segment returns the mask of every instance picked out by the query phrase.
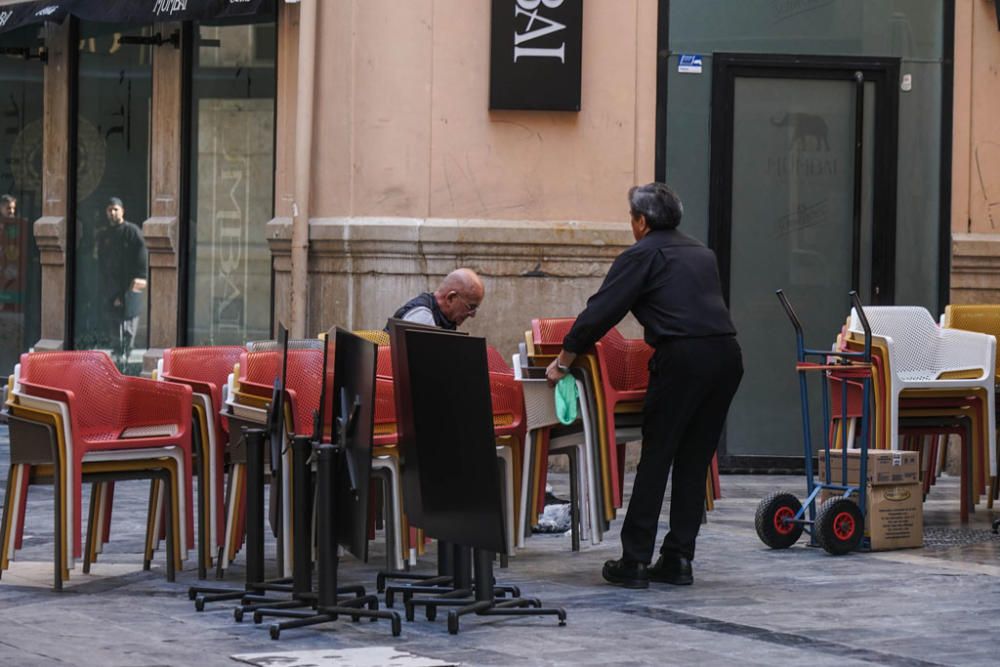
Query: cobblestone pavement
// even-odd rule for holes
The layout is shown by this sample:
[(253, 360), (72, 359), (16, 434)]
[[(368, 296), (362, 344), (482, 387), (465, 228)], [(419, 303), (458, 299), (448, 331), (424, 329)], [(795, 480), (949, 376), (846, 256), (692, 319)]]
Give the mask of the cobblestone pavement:
[[(801, 493), (805, 483), (797, 476), (723, 476), (723, 495), (701, 533), (693, 587), (654, 585), (647, 591), (628, 591), (603, 584), (599, 573), (603, 560), (618, 556), (618, 520), (602, 544), (571, 553), (568, 536), (536, 535), (497, 578), (520, 585), (525, 594), (568, 610), (568, 626), (559, 628), (552, 618), (502, 619), (466, 618), (458, 636), (449, 635), (443, 618), (404, 623), (402, 637), (392, 638), (387, 624), (339, 622), (320, 627), (286, 631), (279, 642), (270, 640), (266, 627), (234, 623), (230, 603), (197, 614), (185, 591), (197, 578), (190, 562), (174, 584), (165, 582), (162, 556), (147, 573), (141, 570), (140, 552), (148, 487), (144, 482), (121, 483), (116, 490), (111, 542), (89, 576), (75, 569), (64, 593), (51, 592), (51, 487), (35, 487), (29, 493), (25, 546), (0, 582), (0, 665), (99, 665), (130, 667), (157, 665), (234, 665), (232, 654), (384, 646), (463, 665), (776, 665), (998, 665), (1000, 634), (1000, 539), (988, 530), (994, 512), (981, 505), (967, 529), (958, 526), (958, 480), (943, 479), (925, 504), (928, 544), (923, 549), (832, 557), (802, 545), (781, 552), (767, 550), (755, 535), (752, 515), (758, 499), (777, 487)], [(344, 558), (341, 581), (373, 586), (382, 546), (376, 541), (369, 565)], [(0, 476), (7, 476), (6, 428), (0, 429)], [(235, 584), (242, 577), (242, 554), (226, 578)], [(421, 568), (432, 568), (433, 554), (421, 558)], [(565, 478), (558, 477), (556, 493), (564, 492)]]

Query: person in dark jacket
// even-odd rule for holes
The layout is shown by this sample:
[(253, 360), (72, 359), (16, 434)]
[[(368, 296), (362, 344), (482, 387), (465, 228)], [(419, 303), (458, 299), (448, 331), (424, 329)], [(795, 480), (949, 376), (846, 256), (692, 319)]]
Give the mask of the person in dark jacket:
[[(715, 255), (707, 246), (677, 230), (683, 211), (679, 197), (663, 183), (653, 183), (629, 189), (631, 228), (636, 242), (615, 260), (599, 290), (590, 298), (563, 342), (562, 350), (545, 372), (551, 384), (565, 376), (577, 355), (588, 350), (630, 310), (644, 328), (644, 339), (654, 350), (643, 411), (643, 438), (641, 455), (621, 536), (623, 551), (621, 559), (606, 561), (602, 574), (608, 582), (630, 588), (647, 588), (649, 580), (683, 585), (694, 583), (691, 565), (704, 508), (707, 472), (719, 441), (726, 415), (743, 373), (741, 352), (723, 295)], [(669, 530), (663, 540), (658, 561), (650, 567), (665, 488), (672, 468), (673, 472)]]
[(425, 292), (412, 299), (396, 310), (392, 317), (449, 330), (455, 330), (470, 317), (474, 318), (483, 300), (485, 291), (482, 281), (473, 270), (466, 268), (459, 268), (447, 275), (434, 293)]
[(143, 293), (147, 285), (148, 260), (146, 247), (141, 229), (135, 224), (124, 219), (125, 211), (122, 199), (111, 196), (106, 209), (108, 225), (97, 233), (97, 257), (100, 274), (100, 301), (106, 336), (117, 348), (115, 352), (126, 364), (135, 337), (143, 303)]

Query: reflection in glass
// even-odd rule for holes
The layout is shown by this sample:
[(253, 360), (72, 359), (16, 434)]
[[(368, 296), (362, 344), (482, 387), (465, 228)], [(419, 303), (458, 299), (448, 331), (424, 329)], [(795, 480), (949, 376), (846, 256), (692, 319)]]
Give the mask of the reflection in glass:
[(147, 291), (147, 256), (141, 226), (148, 214), (150, 119), (151, 97), (151, 47), (120, 43), (122, 34), (148, 34), (150, 29), (81, 22), (80, 33), (77, 157), (75, 307), (75, 348), (108, 350), (123, 373), (139, 374), (148, 338)]
[(188, 343), (195, 345), (243, 344), (246, 340), (269, 337), (270, 309), (270, 254), (264, 229), (273, 212), (275, 65), (276, 36), (273, 22), (246, 25), (198, 26), (193, 87), (193, 123), (191, 232), (189, 238), (193, 274), (190, 286)]
[(11, 372), (20, 354), (36, 343), (40, 336), (40, 269), (38, 249), (32, 231), (32, 223), (42, 215), (41, 169), (42, 165), (43, 63), (37, 58), (26, 59), (24, 55), (36, 55), (43, 42), (38, 26), (30, 26), (0, 35), (0, 46), (9, 51), (7, 55), (0, 55), (0, 370), (5, 376)]

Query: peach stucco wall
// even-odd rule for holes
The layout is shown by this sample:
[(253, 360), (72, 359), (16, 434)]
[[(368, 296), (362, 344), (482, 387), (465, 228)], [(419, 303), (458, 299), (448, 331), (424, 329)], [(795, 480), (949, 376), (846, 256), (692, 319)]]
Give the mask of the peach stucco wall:
[[(313, 189), (310, 217), (384, 217), (558, 221), (563, 220), (611, 221), (625, 218), (624, 192), (631, 184), (653, 180), (655, 130), (656, 0), (587, 0), (584, 6), (582, 93), (581, 112), (489, 111), (488, 104), (491, 0), (325, 0), (319, 3)], [(292, 187), (291, 150), (282, 150), (280, 137), (293, 137), (295, 70), (282, 66), (279, 81), (279, 138), (276, 216), (289, 214)], [(298, 8), (286, 4), (281, 53), (292, 55)]]
[(994, 3), (981, 0), (956, 0), (953, 194), (952, 229), (958, 233), (1000, 233), (1000, 35)]
[(994, 2), (983, 0), (955, 0), (954, 102), (952, 185), (952, 241), (950, 302), (955, 303), (1000, 303), (1000, 110), (1000, 34)]

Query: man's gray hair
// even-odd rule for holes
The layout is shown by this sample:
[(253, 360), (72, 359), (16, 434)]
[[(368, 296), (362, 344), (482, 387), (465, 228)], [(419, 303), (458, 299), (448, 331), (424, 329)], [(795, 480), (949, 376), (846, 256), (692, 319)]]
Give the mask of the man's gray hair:
[(631, 215), (636, 218), (640, 215), (644, 216), (650, 229), (672, 229), (678, 226), (683, 215), (683, 206), (679, 197), (666, 184), (655, 182), (630, 188), (628, 195)]

